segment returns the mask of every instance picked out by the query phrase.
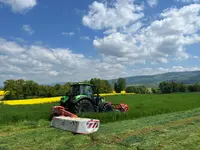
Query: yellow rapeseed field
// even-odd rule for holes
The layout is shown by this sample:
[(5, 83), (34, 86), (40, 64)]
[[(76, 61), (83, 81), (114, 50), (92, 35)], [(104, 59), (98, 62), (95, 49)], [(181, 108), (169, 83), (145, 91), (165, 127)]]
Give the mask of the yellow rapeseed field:
[(0, 90), (0, 96), (4, 96), (8, 91), (6, 91)]
[[(60, 95), (59, 97), (43, 98), (30, 99), (22, 100), (11, 100), (3, 101), (2, 100), (3, 104), (10, 105), (28, 105), (39, 104), (48, 103), (59, 102), (61, 97)], [(116, 95), (131, 94), (136, 94), (134, 93), (127, 93), (124, 91), (120, 92), (122, 93), (110, 93), (100, 94), (100, 96), (111, 96)]]
[(0, 96), (4, 96), (4, 91), (0, 91)]
[(27, 105), (31, 104), (30, 105), (34, 104), (38, 104), (49, 103), (57, 102), (59, 101), (61, 97), (60, 96), (58, 97), (44, 98), (31, 99), (21, 100), (13, 100), (3, 101), (3, 104), (12, 105)]

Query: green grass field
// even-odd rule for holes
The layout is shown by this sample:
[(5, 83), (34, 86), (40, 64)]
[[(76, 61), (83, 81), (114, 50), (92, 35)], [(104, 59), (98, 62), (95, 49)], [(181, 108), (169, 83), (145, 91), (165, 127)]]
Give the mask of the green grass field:
[(128, 113), (122, 114), (114, 113), (104, 114), (86, 114), (92, 117), (99, 118), (101, 122), (99, 131), (93, 134), (87, 135), (75, 135), (69, 132), (53, 128), (51, 128), (48, 119), (51, 107), (57, 104), (28, 105), (30, 106), (10, 106), (0, 105), (0, 149), (59, 149), (89, 149), (93, 150), (104, 149), (110, 149), (117, 150), (115, 149), (152, 150), (157, 150), (164, 149), (171, 150), (177, 149), (181, 150), (190, 149), (200, 150), (200, 93), (182, 93), (184, 94), (154, 95), (134, 95), (114, 96), (106, 97), (107, 100), (116, 103), (127, 103), (131, 109)]
[(0, 126), (0, 149), (6, 150), (9, 149), (13, 150), (20, 149), (24, 150), (33, 149), (52, 150), (56, 149), (61, 150), (67, 149), (70, 150), (74, 150), (78, 149), (83, 150), (100, 150), (104, 149), (117, 150), (125, 149), (132, 150), (176, 150), (174, 149), (183, 150), (200, 150), (200, 107), (192, 110), (188, 111), (179, 112), (147, 117), (138, 118), (138, 119), (115, 122), (105, 124), (101, 124), (99, 131), (93, 134), (87, 135), (75, 135), (69, 132), (49, 127), (49, 122), (45, 120), (35, 121), (20, 121), (19, 123), (10, 125), (4, 125)]
[[(174, 94), (152, 95), (130, 95), (114, 96), (110, 96), (106, 97), (106, 101), (111, 101), (114, 103), (127, 103), (131, 110), (124, 114), (118, 113), (91, 113), (83, 115), (83, 117), (91, 117), (96, 118), (101, 120), (101, 123), (105, 123), (123, 120), (131, 119), (160, 114), (172, 112), (188, 110), (194, 108), (200, 107), (200, 93), (182, 93), (178, 94)], [(47, 120), (49, 117), (51, 107), (59, 103), (54, 103), (52, 104), (31, 105), (21, 106), (14, 106), (0, 105), (0, 124), (5, 124), (14, 123), (22, 120), (33, 121), (37, 121), (41, 119)]]

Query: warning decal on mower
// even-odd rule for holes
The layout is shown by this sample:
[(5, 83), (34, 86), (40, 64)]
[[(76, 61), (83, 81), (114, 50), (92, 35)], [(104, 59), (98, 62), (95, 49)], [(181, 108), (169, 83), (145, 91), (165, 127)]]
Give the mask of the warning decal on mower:
[(89, 123), (88, 125), (87, 123), (87, 128), (98, 128), (98, 123)]
[(96, 121), (88, 121), (87, 123), (87, 127), (88, 129), (91, 128), (98, 128), (98, 122)]

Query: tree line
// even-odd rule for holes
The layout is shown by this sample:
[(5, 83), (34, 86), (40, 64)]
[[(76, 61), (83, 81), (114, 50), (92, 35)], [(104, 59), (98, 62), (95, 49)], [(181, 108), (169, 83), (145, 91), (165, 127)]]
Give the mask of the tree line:
[(182, 82), (172, 80), (170, 81), (166, 81), (160, 82), (158, 87), (156, 88), (148, 88), (142, 85), (140, 86), (127, 86), (126, 88), (126, 92), (128, 93), (145, 94), (151, 94), (149, 93), (158, 94), (166, 94), (180, 92), (200, 92), (200, 83), (193, 84), (189, 84), (189, 85)]
[[(32, 80), (27, 80), (20, 79), (16, 80), (7, 80), (4, 82), (4, 86), (3, 90), (6, 91), (10, 91), (5, 94), (4, 99), (9, 100), (20, 99), (39, 98), (46, 97), (50, 97), (61, 96), (66, 95), (70, 88), (70, 84), (73, 84), (69, 82), (68, 82), (62, 85), (61, 84), (57, 84), (53, 86), (47, 85), (41, 85), (36, 82)], [(89, 83), (95, 85), (99, 87), (99, 93), (110, 93), (114, 90), (113, 89), (111, 85), (107, 80), (102, 80), (97, 78), (93, 78), (89, 81), (84, 81), (81, 83)]]
[[(166, 93), (183, 92), (200, 92), (200, 83), (193, 84), (189, 85), (185, 84), (182, 82), (173, 81), (168, 81), (160, 82), (159, 86), (156, 88), (148, 88), (143, 85), (139, 86), (127, 86), (126, 80), (123, 78), (118, 78), (114, 83), (114, 85), (112, 85), (106, 80), (102, 80), (98, 78), (92, 78), (91, 80), (87, 81), (83, 81), (83, 83), (89, 83), (99, 87), (99, 93), (112, 93), (114, 90), (116, 93), (120, 93), (121, 91), (125, 91), (126, 93), (147, 94), (155, 93), (158, 94)], [(41, 85), (36, 82), (32, 80), (26, 80), (20, 79), (18, 80), (7, 80), (4, 82), (4, 86), (3, 90), (5, 91), (9, 91), (4, 97), (4, 99), (8, 100), (17, 99), (24, 99), (35, 98), (50, 97), (61, 96), (66, 95), (70, 88), (70, 82), (60, 85), (62, 84), (57, 84), (53, 86), (47, 85)]]
[(183, 92), (200, 92), (200, 83), (193, 84), (187, 85), (189, 84), (185, 84), (182, 82), (172, 80), (170, 81), (165, 81), (160, 83), (159, 86), (159, 91), (156, 92), (163, 93), (168, 93)]

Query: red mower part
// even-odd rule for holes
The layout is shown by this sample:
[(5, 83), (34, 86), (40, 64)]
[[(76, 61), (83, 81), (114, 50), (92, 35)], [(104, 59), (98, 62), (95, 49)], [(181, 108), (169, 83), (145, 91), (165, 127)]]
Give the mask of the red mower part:
[(125, 112), (129, 110), (129, 108), (127, 104), (121, 104), (123, 103), (119, 104), (110, 104), (115, 108), (113, 109), (117, 110), (121, 112)]
[(63, 106), (54, 106), (53, 108), (52, 106), (51, 113), (53, 116), (66, 116), (74, 118), (77, 118), (78, 116), (68, 111), (67, 112)]
[(129, 110), (129, 108), (127, 104), (119, 104), (116, 109), (121, 110), (119, 111), (125, 112)]

